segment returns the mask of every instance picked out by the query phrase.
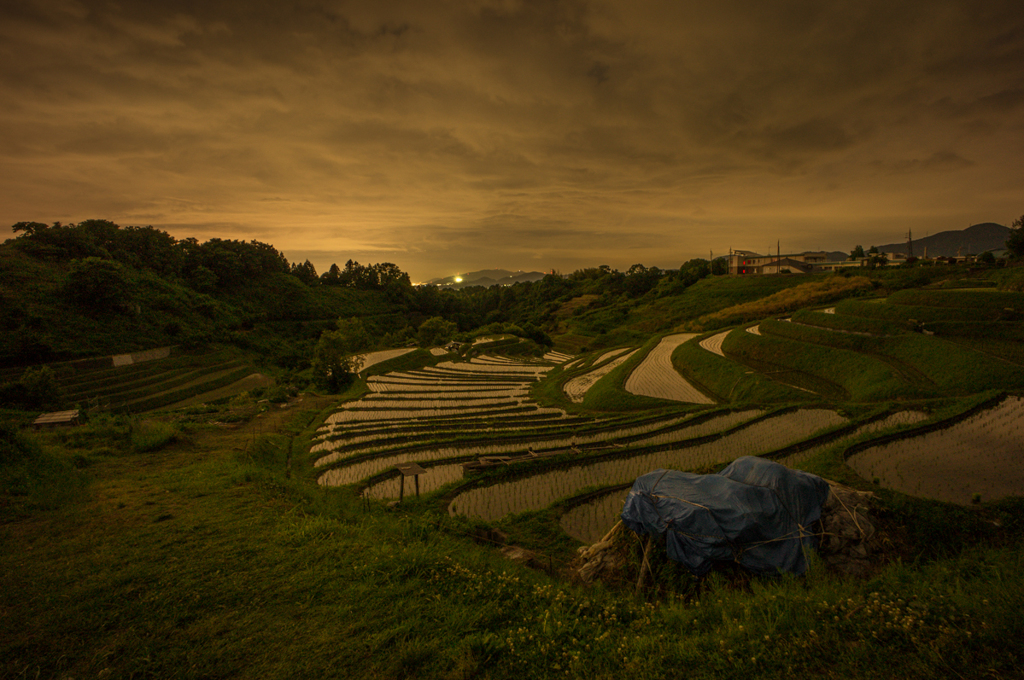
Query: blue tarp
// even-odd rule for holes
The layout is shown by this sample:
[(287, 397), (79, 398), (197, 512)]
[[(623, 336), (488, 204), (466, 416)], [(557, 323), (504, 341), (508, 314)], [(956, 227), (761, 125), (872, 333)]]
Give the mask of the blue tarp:
[(705, 575), (715, 561), (734, 561), (756, 573), (790, 572), (800, 574), (806, 570), (803, 547), (816, 547), (811, 525), (820, 518), (821, 508), (829, 494), (829, 484), (819, 477), (757, 457), (741, 457), (717, 474), (704, 475), (668, 470), (657, 470), (636, 478), (621, 515), (624, 524), (635, 532), (664, 538), (669, 558), (684, 564), (695, 575)]

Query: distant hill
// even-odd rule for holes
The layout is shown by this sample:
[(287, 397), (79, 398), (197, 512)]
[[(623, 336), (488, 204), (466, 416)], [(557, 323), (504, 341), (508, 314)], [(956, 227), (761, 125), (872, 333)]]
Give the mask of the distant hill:
[[(465, 273), (459, 275), (433, 279), (425, 283), (429, 285), (435, 285), (456, 288), (461, 288), (471, 286), (479, 286), (488, 287), (494, 285), (510, 285), (517, 282), (526, 281), (537, 281), (544, 277), (545, 273), (536, 271), (528, 272), (519, 271), (515, 272), (502, 269), (492, 269)], [(456, 282), (457, 276), (462, 281)]]
[[(1011, 230), (1005, 226), (990, 222), (977, 224), (963, 230), (944, 231), (924, 238), (913, 238), (913, 254), (918, 257), (924, 256), (926, 251), (929, 257), (948, 257), (960, 254), (979, 254), (986, 251), (1004, 249), (1007, 236)], [(908, 243), (904, 242), (876, 246), (880, 252), (906, 253)]]

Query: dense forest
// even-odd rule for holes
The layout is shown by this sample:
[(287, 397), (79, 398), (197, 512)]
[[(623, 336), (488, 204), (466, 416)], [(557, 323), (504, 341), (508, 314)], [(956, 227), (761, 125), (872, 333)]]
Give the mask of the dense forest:
[(319, 275), (311, 262), (291, 263), (274, 246), (257, 241), (177, 239), (153, 226), (120, 226), (108, 220), (93, 219), (74, 224), (22, 222), (12, 226), (17, 236), (0, 245), (0, 317), (4, 330), (0, 346), (0, 364), (14, 366), (137, 350), (166, 344), (231, 343), (264, 351), (272, 362), (288, 368), (300, 368), (322, 332), (333, 329), (338, 319), (359, 318), (376, 346), (393, 346), (416, 341), (419, 327), (434, 316), (454, 324), (453, 334), (465, 334), (483, 326), (533, 339), (542, 345), (550, 345), (561, 302), (587, 295), (587, 311), (610, 307), (619, 302), (674, 295), (711, 273), (724, 273), (725, 261), (691, 260), (675, 271), (635, 265), (625, 273), (603, 266), (504, 287), (474, 287), (456, 291), (429, 286), (412, 286), (408, 275), (392, 262), (366, 265), (350, 260)]

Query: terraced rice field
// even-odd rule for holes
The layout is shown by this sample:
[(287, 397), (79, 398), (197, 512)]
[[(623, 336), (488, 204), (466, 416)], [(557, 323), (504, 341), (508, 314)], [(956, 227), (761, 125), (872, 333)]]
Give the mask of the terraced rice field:
[(671, 355), (678, 346), (694, 338), (697, 334), (678, 334), (664, 337), (655, 348), (645, 357), (643, 362), (635, 368), (626, 381), (625, 390), (633, 394), (696, 404), (710, 404), (714, 402), (698, 390), (678, 373), (672, 365)]
[(907, 410), (897, 412), (880, 419), (861, 426), (848, 435), (839, 439), (792, 454), (778, 461), (786, 466), (798, 468), (805, 461), (825, 451), (851, 442), (862, 435), (877, 433), (892, 428), (909, 425), (914, 425), (927, 419), (928, 415), (920, 411)]
[[(354, 459), (351, 464), (325, 471), (318, 480), (325, 485), (348, 484), (378, 473), (400, 462), (439, 460), (465, 454), (449, 446), (438, 446), (429, 451), (422, 450), (423, 441), (436, 441), (439, 429), (460, 432), (460, 425), (479, 432), (485, 427), (493, 433), (497, 419), (505, 429), (516, 430), (512, 422), (522, 418), (525, 427), (537, 426), (537, 418), (568, 419), (562, 410), (540, 408), (528, 398), (528, 386), (550, 369), (551, 365), (517, 362), (501, 357), (486, 357), (470, 362), (441, 362), (438, 366), (371, 377), (366, 381), (372, 393), (359, 400), (348, 403), (327, 418), (310, 452), (323, 454), (314, 464), (322, 467), (349, 458)], [(396, 448), (414, 448), (419, 445), (415, 452), (391, 453)], [(402, 431), (402, 444), (394, 444), (397, 431)]]
[(658, 469), (691, 470), (714, 464), (729, 462), (744, 455), (761, 455), (810, 437), (821, 430), (842, 424), (846, 420), (833, 411), (825, 409), (808, 409), (781, 414), (734, 431), (714, 441), (621, 457), (583, 462), (574, 466), (467, 491), (456, 497), (449, 505), (449, 514), (462, 514), (491, 522), (510, 514), (542, 509), (561, 499), (569, 498), (588, 488), (628, 483), (643, 474)]
[[(546, 430), (525, 435), (513, 429), (487, 429), (487, 441), (451, 441), (471, 433), (467, 427), (445, 431), (425, 427), (420, 436), (407, 435), (404, 441), (394, 444), (394, 438), (376, 433), (370, 436), (351, 439), (323, 441), (313, 447), (312, 451), (325, 453), (314, 464), (319, 467), (339, 462), (343, 464), (321, 474), (321, 484), (338, 485), (355, 483), (401, 463), (434, 461), (455, 458), (523, 454), (533, 449), (538, 452), (576, 450), (590, 453), (624, 447), (661, 445), (708, 436), (735, 426), (763, 413), (755, 409), (711, 416), (662, 416), (620, 425), (591, 421), (569, 420)], [(483, 430), (478, 427), (474, 431), (479, 433)]]
[(731, 331), (725, 331), (710, 337), (706, 338), (699, 343), (701, 347), (711, 352), (720, 356), (725, 357), (722, 347), (725, 338)]
[(971, 504), (977, 493), (983, 502), (1024, 494), (1024, 466), (1022, 462), (1024, 435), (1024, 399), (1010, 396), (996, 406), (944, 429), (879, 445), (856, 454), (847, 463), (866, 480), (878, 479), (881, 485), (906, 494), (966, 505)]
[(562, 364), (572, 359), (572, 356), (558, 351), (548, 351), (543, 357), (544, 360), (556, 364)]
[(570, 536), (588, 545), (592, 544), (600, 540), (619, 519), (630, 487), (616, 489), (575, 507), (564, 513), (560, 519), (560, 524), (563, 530)]
[(573, 403), (582, 403), (588, 390), (602, 378), (627, 360), (638, 350), (635, 349), (580, 376), (575, 377), (564, 384), (563, 390)]
[(57, 365), (58, 379), (68, 402), (117, 411), (140, 412), (162, 408), (169, 408), (234, 395), (253, 387), (265, 385), (273, 381), (257, 373), (251, 363), (228, 351), (217, 351), (204, 354), (177, 354), (163, 348), (153, 352), (142, 352), (130, 355)]
[[(419, 475), (419, 490), (421, 494), (429, 493), (438, 489), (447, 484), (460, 480), (463, 476), (463, 469), (461, 463), (425, 467), (425, 473)], [(371, 498), (383, 500), (398, 499), (400, 495), (402, 481), (398, 476), (367, 487), (363, 494)], [(415, 480), (410, 477), (405, 479), (404, 495), (408, 497), (415, 494)]]
[(384, 350), (357, 355), (357, 359), (361, 360), (360, 367), (360, 371), (393, 358), (407, 354), (415, 350), (415, 348), (401, 348), (399, 349)]

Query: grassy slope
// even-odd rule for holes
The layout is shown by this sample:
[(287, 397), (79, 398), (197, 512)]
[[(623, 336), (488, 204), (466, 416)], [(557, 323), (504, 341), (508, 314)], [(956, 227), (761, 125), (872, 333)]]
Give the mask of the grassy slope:
[[(208, 412), (178, 423), (185, 437), (161, 450), (134, 454), (117, 442), (103, 454), (83, 447), (89, 488), (49, 509), (27, 507), (24, 497), (3, 509), (0, 604), (0, 675), (7, 677), (383, 677), (676, 677), (683, 668), (689, 677), (789, 677), (795, 672), (862, 678), (899, 675), (905, 677), (1020, 673), (1022, 661), (1012, 642), (1024, 634), (1019, 612), (1024, 586), (1016, 576), (1024, 565), (1020, 548), (972, 551), (915, 566), (895, 563), (869, 580), (840, 580), (815, 565), (806, 580), (753, 581), (738, 589), (712, 578), (700, 593), (650, 606), (602, 588), (584, 589), (519, 566), (465, 536), (473, 528), (433, 513), (426, 499), (398, 513), (364, 509), (342, 491), (322, 491), (310, 485), (308, 464), (298, 456), (330, 401), (306, 402), (263, 414)], [(937, 509), (894, 508), (900, 518)], [(76, 443), (103, 444), (102, 432), (90, 439), (82, 431)], [(55, 448), (59, 435), (48, 435), (53, 458), (69, 456)], [(975, 526), (969, 516), (956, 519), (967, 529)], [(235, 419), (234, 427), (212, 424)]]
[(673, 366), (690, 381), (701, 386), (706, 392), (714, 395), (719, 401), (741, 403), (763, 403), (796, 402), (818, 399), (816, 395), (771, 380), (766, 376), (730, 359), (719, 356), (699, 346), (699, 337), (680, 345), (672, 355)]
[[(407, 503), (399, 513), (361, 506), (343, 490), (323, 490), (314, 486), (307, 442), (333, 400), (306, 400), (287, 409), (196, 407), (158, 421), (104, 420), (76, 430), (45, 434), (46, 450), (32, 461), (0, 464), (0, 579), (0, 677), (481, 677), (692, 677), (792, 678), (794, 673), (852, 678), (1020, 676), (1024, 660), (1013, 641), (1022, 638), (1024, 510), (1018, 502), (964, 510), (885, 493), (879, 520), (901, 537), (906, 553), (866, 580), (839, 579), (815, 562), (805, 579), (707, 581), (699, 591), (658, 555), (659, 584), (685, 596), (661, 598), (655, 607), (600, 587), (582, 588), (505, 560), (490, 546), (467, 537), (477, 526), (448, 518), (432, 496)], [(607, 408), (647, 408), (654, 403), (624, 402), (625, 365), (602, 380), (591, 403)], [(563, 544), (541, 535), (533, 543), (560, 547), (537, 562), (557, 572), (565, 566)], [(553, 523), (538, 515), (518, 522), (518, 538), (547, 532)], [(752, 376), (744, 384), (744, 398), (783, 389)], [(840, 478), (842, 451), (832, 451), (829, 459), (809, 462)], [(393, 360), (404, 368), (431, 362), (423, 352)], [(715, 307), (727, 299), (683, 302), (689, 291), (671, 304)], [(736, 374), (715, 363), (701, 374), (719, 372), (722, 385)], [(20, 475), (20, 496), (8, 493), (11, 474)], [(365, 384), (357, 380), (345, 398), (357, 397)]]

